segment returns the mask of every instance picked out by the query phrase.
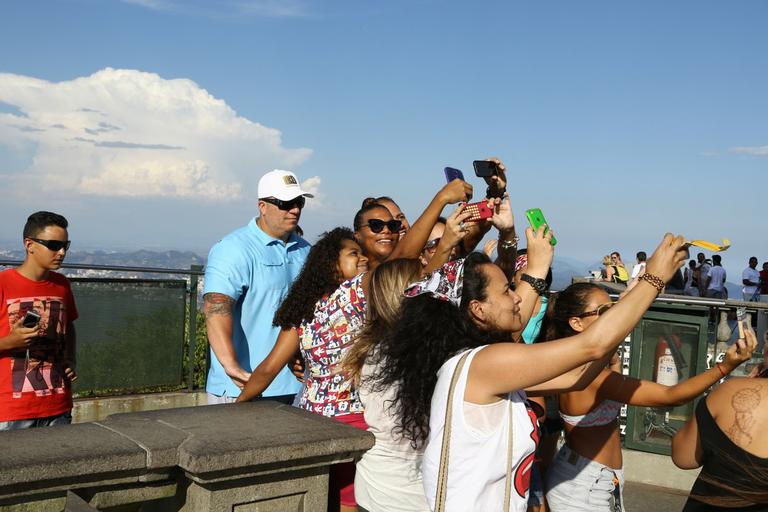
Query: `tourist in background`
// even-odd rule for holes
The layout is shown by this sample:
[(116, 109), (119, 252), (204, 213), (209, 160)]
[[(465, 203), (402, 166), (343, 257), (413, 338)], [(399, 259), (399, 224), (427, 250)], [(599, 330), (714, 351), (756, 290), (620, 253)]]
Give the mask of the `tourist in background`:
[(697, 254), (697, 263), (695, 280), (697, 288), (698, 288), (700, 297), (706, 297), (706, 285), (705, 281), (711, 266), (711, 260), (707, 259), (704, 253), (701, 252)]
[(689, 296), (694, 296), (698, 297), (699, 293), (696, 281), (697, 267), (695, 260), (691, 259), (688, 263), (688, 265), (685, 269), (684, 274), (684, 287), (683, 291), (684, 295)]
[(633, 269), (630, 278), (635, 279), (642, 275), (645, 271), (647, 256), (644, 251), (639, 251), (636, 255), (636, 259), (637, 263), (633, 267)]
[(727, 277), (726, 272), (721, 263), (721, 256), (718, 254), (714, 254), (712, 258), (713, 263), (704, 279), (705, 289), (706, 287), (706, 298), (727, 299), (727, 290), (725, 286)]
[(757, 270), (758, 259), (754, 256), (749, 258), (748, 267), (742, 272), (743, 296), (743, 301), (759, 301), (760, 297), (760, 274)]

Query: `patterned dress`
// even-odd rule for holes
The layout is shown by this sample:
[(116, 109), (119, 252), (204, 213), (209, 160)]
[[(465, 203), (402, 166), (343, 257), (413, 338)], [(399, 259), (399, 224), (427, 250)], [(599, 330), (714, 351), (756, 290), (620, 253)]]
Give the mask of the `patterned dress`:
[(363, 273), (354, 278), (343, 282), (337, 290), (319, 301), (316, 305), (313, 318), (302, 323), (298, 330), (301, 351), (308, 371), (304, 392), (299, 402), (299, 407), (309, 411), (329, 417), (334, 417), (363, 412), (363, 407), (359, 399), (357, 390), (353, 388), (352, 383), (341, 370), (341, 363), (357, 334), (363, 326), (366, 307), (366, 301), (362, 287)]

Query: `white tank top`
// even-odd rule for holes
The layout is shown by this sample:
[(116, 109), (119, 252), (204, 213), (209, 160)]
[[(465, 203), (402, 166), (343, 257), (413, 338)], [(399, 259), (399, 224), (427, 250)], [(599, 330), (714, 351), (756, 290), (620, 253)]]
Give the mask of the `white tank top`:
[[(468, 372), (475, 354), (485, 347), (478, 347), (471, 351), (458, 379), (453, 404), (446, 504), (446, 512), (463, 512), (471, 510), (480, 510), (490, 512), (500, 511), (503, 507), (508, 447), (509, 401), (512, 401), (513, 429), (513, 454), (512, 489), (509, 511), (526, 512), (531, 469), (538, 440), (535, 414), (526, 407), (526, 394), (522, 391), (511, 392), (503, 402), (507, 404), (494, 430), (489, 432), (482, 432), (468, 424), (463, 399), (465, 392)], [(438, 380), (431, 404), (430, 421), (430, 433), (424, 455), (422, 470), (425, 493), (430, 506), (434, 510), (447, 400), (452, 375), (462, 353), (446, 361), (438, 372)]]

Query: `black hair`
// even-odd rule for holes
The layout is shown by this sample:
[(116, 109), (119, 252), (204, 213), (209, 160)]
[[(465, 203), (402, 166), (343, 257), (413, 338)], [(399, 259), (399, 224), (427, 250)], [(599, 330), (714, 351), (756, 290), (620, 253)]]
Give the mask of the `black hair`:
[(422, 447), (428, 437), (431, 402), (438, 377), (438, 371), (446, 361), (463, 350), (480, 346), (494, 341), (489, 333), (481, 331), (470, 317), (467, 306), (474, 300), (485, 300), (488, 279), (481, 267), (492, 264), (489, 258), (481, 253), (471, 253), (464, 262), (462, 298), (459, 309), (452, 303), (434, 298), (426, 294), (404, 299), (400, 307), (399, 320), (392, 330), (381, 337), (375, 361), (378, 369), (371, 377), (373, 389), (379, 391), (394, 386), (396, 390), (395, 396), (388, 406), (397, 420), (392, 433), (409, 440), (414, 448)]
[(584, 313), (591, 294), (597, 291), (604, 291), (601, 287), (592, 283), (574, 283), (550, 298), (546, 323), (546, 340), (553, 340), (571, 336), (577, 334), (570, 325), (569, 319)]
[(639, 251), (636, 255), (638, 262), (643, 262), (647, 261), (647, 255), (645, 251)]
[(353, 227), (354, 231), (358, 231), (362, 228), (363, 224), (363, 218), (364, 214), (368, 212), (377, 208), (383, 209), (389, 212), (384, 205), (378, 203), (374, 198), (368, 198), (362, 202), (363, 204), (360, 210), (355, 214), (353, 222)]
[(344, 240), (354, 241), (354, 234), (350, 229), (343, 227), (338, 227), (330, 231), (323, 233), (318, 241), (310, 250), (304, 266), (277, 310), (273, 319), (273, 325), (282, 328), (298, 327), (302, 322), (311, 318), (316, 304), (321, 298), (337, 289), (342, 279), (337, 270), (338, 257)]
[(44, 211), (39, 211), (30, 215), (27, 220), (23, 230), (23, 238), (31, 238), (35, 237), (46, 228), (50, 226), (57, 226), (66, 229), (68, 226), (68, 221), (61, 215), (52, 212)]
[(696, 268), (695, 267), (697, 263), (696, 260), (692, 259), (690, 260), (689, 261), (688, 266), (692, 268)]
[(712, 258), (713, 264), (716, 265), (721, 266), (721, 257), (719, 254), (715, 254)]

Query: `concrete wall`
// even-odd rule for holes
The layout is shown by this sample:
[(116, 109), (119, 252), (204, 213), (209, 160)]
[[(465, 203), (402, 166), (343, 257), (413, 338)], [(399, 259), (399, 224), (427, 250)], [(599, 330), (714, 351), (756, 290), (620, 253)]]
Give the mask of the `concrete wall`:
[(327, 418), (274, 402), (258, 402), (172, 409), (113, 415), (104, 420), (43, 429), (0, 432), (0, 510), (48, 511), (101, 509), (128, 510), (221, 511), (243, 510), (313, 512), (326, 510), (329, 465), (354, 460), (373, 445), (373, 436), (369, 433)]
[(158, 410), (203, 405), (207, 405), (206, 392), (192, 392), (181, 391), (173, 392), (127, 395), (111, 397), (79, 399), (75, 400), (72, 414), (74, 423), (94, 422), (103, 420), (112, 414)]

